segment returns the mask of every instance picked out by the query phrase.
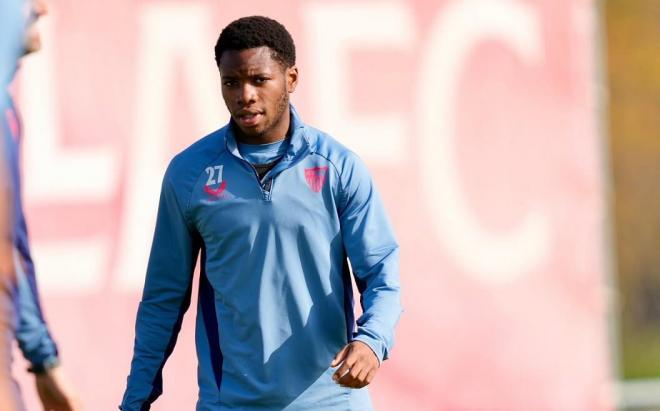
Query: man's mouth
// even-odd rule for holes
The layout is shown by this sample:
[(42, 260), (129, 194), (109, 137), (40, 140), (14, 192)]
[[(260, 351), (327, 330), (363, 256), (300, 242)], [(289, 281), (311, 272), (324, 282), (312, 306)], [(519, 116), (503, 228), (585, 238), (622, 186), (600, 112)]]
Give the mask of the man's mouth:
[(251, 127), (256, 125), (262, 115), (261, 113), (239, 113), (238, 116), (237, 115), (240, 124), (246, 127)]

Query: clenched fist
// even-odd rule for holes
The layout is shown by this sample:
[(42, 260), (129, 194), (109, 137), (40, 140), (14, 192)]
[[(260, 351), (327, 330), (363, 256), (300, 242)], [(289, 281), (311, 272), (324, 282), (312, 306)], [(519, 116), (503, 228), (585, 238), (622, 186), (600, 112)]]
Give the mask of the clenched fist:
[(380, 365), (379, 361), (376, 355), (367, 344), (360, 341), (353, 341), (342, 348), (331, 363), (331, 367), (339, 367), (333, 375), (333, 380), (344, 387), (353, 388), (362, 388), (371, 383)]

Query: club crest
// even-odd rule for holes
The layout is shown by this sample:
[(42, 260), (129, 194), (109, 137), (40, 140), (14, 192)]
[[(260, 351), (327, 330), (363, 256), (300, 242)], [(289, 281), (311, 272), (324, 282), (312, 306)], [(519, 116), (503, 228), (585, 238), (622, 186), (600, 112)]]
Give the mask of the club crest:
[(312, 191), (317, 193), (320, 192), (325, 182), (328, 168), (328, 166), (321, 166), (319, 167), (305, 168), (305, 178), (309, 187)]

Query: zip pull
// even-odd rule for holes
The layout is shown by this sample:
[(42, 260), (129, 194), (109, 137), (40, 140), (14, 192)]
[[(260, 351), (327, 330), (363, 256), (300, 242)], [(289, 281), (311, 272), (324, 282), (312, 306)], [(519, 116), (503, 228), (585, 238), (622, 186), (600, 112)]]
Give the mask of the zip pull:
[(272, 181), (273, 179), (269, 177), (269, 178), (262, 183), (262, 187), (266, 192), (270, 192), (272, 185)]

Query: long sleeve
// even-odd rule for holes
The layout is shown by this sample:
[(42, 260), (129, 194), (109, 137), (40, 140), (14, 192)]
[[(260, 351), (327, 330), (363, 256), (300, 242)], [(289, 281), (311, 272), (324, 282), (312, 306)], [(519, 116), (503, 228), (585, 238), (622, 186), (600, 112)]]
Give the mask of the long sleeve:
[(354, 338), (369, 345), (381, 361), (387, 358), (394, 342), (394, 330), (401, 313), (398, 245), (381, 200), (366, 167), (358, 157), (351, 153), (342, 169), (340, 177), (343, 185), (343, 207), (340, 211), (340, 219), (343, 242), (360, 292), (363, 313), (357, 320), (357, 332)]
[(20, 142), (21, 130), (19, 118), (9, 98), (5, 102), (6, 106), (3, 110), (2, 127), (5, 167), (3, 171), (3, 190), (7, 190), (11, 198), (10, 208), (12, 253), (11, 257), (16, 283), (14, 293), (16, 320), (15, 337), (24, 356), (31, 364), (32, 369), (39, 370), (58, 361), (58, 353), (56, 344), (50, 334), (41, 309), (40, 300), (34, 266), (31, 255), (28, 232), (24, 214), (21, 193), (20, 168)]
[(39, 370), (58, 361), (58, 353), (57, 346), (50, 334), (41, 309), (39, 295), (33, 266), (29, 257), (15, 249), (15, 269), (17, 284), (17, 311), (18, 321), (16, 331), (16, 337), (20, 349), (24, 356), (30, 363), (32, 369)]
[(134, 353), (126, 389), (120, 409), (124, 411), (139, 411), (149, 409), (150, 404), (162, 393), (162, 368), (174, 348), (184, 314), (190, 303), (191, 290), (193, 273), (200, 247), (197, 234), (187, 223), (184, 208), (176, 192), (168, 171), (163, 182), (154, 237), (146, 275), (144, 290), (137, 314), (135, 333)]

